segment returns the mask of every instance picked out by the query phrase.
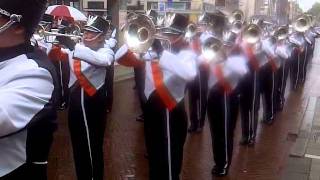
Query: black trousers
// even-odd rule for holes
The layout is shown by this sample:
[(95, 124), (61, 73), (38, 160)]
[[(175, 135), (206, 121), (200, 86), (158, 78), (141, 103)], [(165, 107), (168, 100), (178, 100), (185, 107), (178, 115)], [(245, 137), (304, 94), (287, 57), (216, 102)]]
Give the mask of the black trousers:
[(276, 102), (276, 108), (277, 110), (281, 110), (283, 108), (285, 100), (285, 96), (284, 98), (286, 88), (287, 80), (290, 68), (290, 63), (291, 59), (286, 60), (282, 59), (281, 65), (279, 69), (278, 70), (277, 74), (278, 76), (278, 80), (276, 92), (276, 99), (275, 104)]
[[(172, 179), (175, 180), (179, 180), (179, 176), (181, 171), (183, 158), (183, 147), (186, 139), (187, 131), (187, 118), (183, 100), (171, 111), (169, 112), (169, 116), (170, 138), (168, 138), (167, 127), (167, 110), (156, 92), (153, 92), (149, 98), (146, 103), (144, 128), (145, 132), (145, 139), (147, 150), (149, 157), (149, 180), (169, 180), (169, 167), (168, 144), (170, 147)], [(170, 139), (170, 145), (168, 142)]]
[(206, 115), (207, 107), (207, 103), (208, 83), (208, 74), (207, 70), (201, 67), (200, 66), (199, 73), (193, 81), (188, 84), (189, 94), (189, 101), (190, 121), (190, 127), (193, 129), (202, 128), (204, 125)]
[(59, 83), (61, 91), (60, 96), (61, 94), (60, 101), (61, 99), (59, 106), (62, 107), (67, 108), (68, 104), (69, 94), (69, 89), (68, 85), (69, 85), (70, 74), (70, 70), (69, 63), (67, 62), (61, 61), (57, 61), (59, 62), (53, 62), (54, 65), (56, 69), (59, 80)]
[(104, 165), (103, 150), (103, 143), (106, 120), (106, 91), (104, 87), (100, 88), (95, 95), (91, 97), (86, 94), (81, 87), (75, 85), (71, 90), (70, 96), (69, 115), (68, 119), (71, 138), (73, 150), (74, 161), (75, 161), (76, 172), (78, 180), (103, 180)]
[(304, 55), (305, 55), (302, 63), (302, 75), (300, 81), (303, 84), (305, 82), (307, 71), (308, 68), (307, 68), (310, 62), (311, 60), (312, 62), (313, 53), (313, 49), (312, 45), (308, 44), (307, 43), (306, 48)]
[(260, 90), (259, 71), (254, 70), (249, 66), (250, 67), (250, 71), (243, 79), (240, 83), (239, 87), (240, 95), (240, 107), (241, 119), (242, 135), (242, 139), (246, 141), (255, 140), (258, 122), (258, 113), (260, 106)]
[(291, 88), (292, 90), (296, 90), (298, 87), (300, 83), (302, 78), (303, 66), (305, 56), (305, 52), (306, 51), (302, 52), (295, 51), (293, 57), (290, 70)]
[(136, 89), (138, 96), (142, 113), (143, 116), (144, 114), (146, 101), (147, 101), (144, 93), (145, 85), (145, 67), (137, 67), (135, 68), (134, 69), (134, 77)]
[(16, 169), (10, 173), (4, 176), (5, 177), (0, 177), (0, 180), (20, 180), (24, 179), (41, 180), (47, 180), (47, 164), (40, 164), (26, 163)]
[(272, 70), (272, 66), (269, 64), (264, 65), (260, 70), (260, 90), (263, 100), (263, 106), (264, 110), (263, 117), (264, 121), (269, 121), (274, 119), (275, 118), (276, 110), (275, 104), (276, 100), (277, 78), (277, 72)]
[(110, 112), (111, 112), (113, 103), (113, 91), (114, 75), (114, 63), (110, 64), (112, 65), (106, 67), (106, 75), (105, 82), (107, 98), (107, 111)]
[(227, 95), (219, 85), (215, 85), (217, 86), (210, 89), (208, 99), (208, 118), (210, 126), (212, 142), (213, 149), (213, 153), (215, 164), (218, 168), (227, 168), (231, 165), (233, 150), (233, 140), (237, 117), (239, 100), (237, 91), (232, 92), (232, 93)]

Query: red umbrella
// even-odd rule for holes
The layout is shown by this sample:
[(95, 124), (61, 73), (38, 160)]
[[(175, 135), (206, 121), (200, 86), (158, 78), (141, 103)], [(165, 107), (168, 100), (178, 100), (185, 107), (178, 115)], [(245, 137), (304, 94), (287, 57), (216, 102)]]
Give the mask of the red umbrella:
[(53, 5), (48, 7), (45, 13), (60, 18), (68, 20), (81, 21), (86, 21), (87, 19), (87, 17), (81, 12), (77, 9), (76, 8), (64, 5)]

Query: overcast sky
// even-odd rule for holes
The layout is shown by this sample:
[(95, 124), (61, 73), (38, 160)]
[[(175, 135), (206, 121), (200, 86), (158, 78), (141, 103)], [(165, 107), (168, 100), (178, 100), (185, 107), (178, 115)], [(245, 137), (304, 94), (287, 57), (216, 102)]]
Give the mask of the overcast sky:
[(301, 8), (304, 10), (302, 11), (306, 11), (310, 9), (315, 2), (320, 2), (320, 0), (298, 0), (299, 3)]

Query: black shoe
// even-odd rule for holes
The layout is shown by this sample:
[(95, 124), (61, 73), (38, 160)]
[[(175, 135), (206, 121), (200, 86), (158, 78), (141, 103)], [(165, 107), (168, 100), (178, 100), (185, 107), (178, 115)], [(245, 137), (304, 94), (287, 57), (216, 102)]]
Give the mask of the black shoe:
[(64, 101), (58, 108), (58, 110), (62, 110), (61, 111), (66, 109), (66, 103)]
[(149, 159), (149, 157), (148, 153), (145, 153), (144, 155), (145, 159)]
[(192, 124), (188, 129), (189, 134), (190, 133), (193, 133), (197, 131), (197, 127), (196, 126), (192, 126)]
[(272, 118), (270, 118), (263, 120), (263, 124), (264, 123), (268, 125), (272, 125), (274, 121), (274, 120), (273, 116)]
[(226, 168), (222, 168), (215, 166), (212, 170), (212, 172), (211, 170), (212, 175), (219, 177), (222, 177), (227, 175), (228, 173), (228, 169)]
[(247, 138), (241, 138), (240, 142), (238, 143), (243, 146), (244, 146), (248, 145), (249, 141)]
[(284, 102), (282, 99), (276, 106), (276, 111), (282, 111), (284, 106)]
[(196, 130), (197, 133), (199, 133), (203, 131), (203, 127), (198, 127)]
[(255, 145), (255, 139), (253, 138), (248, 141), (248, 146), (252, 147), (253, 146)]
[(136, 119), (136, 121), (140, 122), (144, 122), (144, 115), (143, 114), (139, 115)]

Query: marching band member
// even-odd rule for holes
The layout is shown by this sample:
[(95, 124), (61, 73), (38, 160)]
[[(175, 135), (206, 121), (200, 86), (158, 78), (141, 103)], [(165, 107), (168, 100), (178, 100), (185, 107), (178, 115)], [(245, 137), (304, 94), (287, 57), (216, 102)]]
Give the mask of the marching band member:
[[(136, 117), (136, 121), (140, 122), (144, 122), (145, 115), (144, 111), (145, 111), (146, 98), (144, 93), (145, 83), (145, 67), (141, 66), (142, 67), (134, 67), (134, 73), (135, 87), (138, 97), (140, 103), (141, 113), (140, 115)], [(153, 22), (154, 24), (158, 23), (155, 21), (157, 21), (158, 13), (154, 10), (150, 10), (146, 12), (146, 14)], [(152, 50), (149, 50), (146, 54), (150, 55), (150, 53), (153, 54)]]
[(229, 39), (230, 35), (230, 32), (226, 32), (224, 36), (226, 37), (223, 46), (221, 41), (212, 35), (208, 37), (204, 44), (212, 44), (216, 47), (220, 47), (218, 51), (215, 47), (215, 53), (207, 53), (204, 50), (200, 57), (207, 65), (209, 69), (209, 78), (208, 85), (209, 89), (208, 100), (208, 117), (210, 126), (213, 152), (215, 164), (212, 170), (212, 174), (216, 176), (223, 176), (227, 175), (230, 164), (231, 166), (233, 147), (233, 143), (234, 131), (238, 112), (239, 98), (238, 100), (239, 90), (239, 86), (241, 79), (248, 71), (246, 64), (246, 60), (244, 56), (233, 50), (235, 39)]
[(263, 96), (263, 105), (264, 109), (263, 122), (267, 124), (272, 124), (275, 118), (276, 111), (275, 110), (275, 106), (277, 83), (277, 73), (281, 63), (280, 60), (275, 52), (277, 39), (274, 35), (268, 35), (262, 39), (262, 50), (266, 56), (268, 60), (267, 64), (261, 68), (260, 73), (260, 91)]
[(59, 102), (59, 87), (56, 73), (52, 65), (45, 54), (31, 46), (30, 39), (43, 15), (47, 1), (45, 0), (0, 0), (0, 73), (1, 77), (0, 82), (0, 165), (0, 180), (7, 180), (28, 179), (39, 180), (47, 180), (47, 171), (48, 157), (53, 138), (53, 133), (56, 129), (56, 108)]
[[(114, 67), (115, 69), (114, 61), (111, 65), (106, 67), (106, 76), (105, 83), (107, 95), (107, 103), (106, 108), (107, 106), (107, 112), (111, 112), (113, 103), (113, 93), (114, 75)], [(110, 36), (110, 38), (106, 39), (105, 43), (105, 47), (108, 48), (112, 49), (113, 51), (115, 50), (117, 46), (117, 42), (116, 37), (117, 30), (118, 29), (114, 28)]]
[[(53, 23), (54, 19), (52, 15), (44, 14), (40, 23), (37, 30), (33, 36), (31, 40), (32, 41), (34, 42), (34, 46), (38, 48), (47, 53), (49, 53), (50, 47), (51, 49), (51, 44), (49, 43), (58, 43), (58, 42), (55, 35), (50, 35), (48, 36), (44, 34), (38, 34), (39, 32), (44, 31), (51, 32), (52, 30)], [(59, 61), (57, 62), (53, 62), (54, 67), (55, 66), (57, 74), (58, 74), (59, 84), (61, 87), (60, 99), (60, 103), (61, 103), (58, 108), (59, 110), (63, 110), (67, 107), (67, 103), (69, 95), (69, 90), (68, 86), (69, 80), (69, 70), (70, 68), (68, 63), (66, 62)], [(60, 24), (60, 29), (59, 33), (64, 32), (69, 23), (66, 21), (62, 20), (59, 24)], [(58, 32), (58, 29), (55, 30)]]
[(307, 68), (310, 61), (312, 60), (313, 56), (314, 49), (315, 43), (315, 39), (317, 35), (316, 33), (312, 31), (312, 27), (311, 27), (304, 33), (304, 37), (306, 42), (306, 49), (305, 56), (302, 68), (303, 72), (302, 73), (302, 80), (301, 78), (302, 83), (304, 83), (306, 79)]
[[(190, 122), (190, 126), (188, 130), (190, 132), (200, 132), (203, 128), (206, 116), (207, 108), (208, 84), (208, 79), (209, 77), (208, 70), (203, 63), (198, 63), (198, 72), (196, 77), (193, 81), (189, 83), (188, 87), (189, 91), (189, 100)], [(213, 12), (206, 12), (202, 14), (199, 18), (199, 22), (198, 23), (202, 32), (201, 34), (195, 34), (194, 37), (191, 37), (191, 46), (195, 53), (200, 54), (201, 52), (201, 43), (202, 45), (207, 37), (213, 35), (218, 37), (222, 37), (222, 33), (224, 29), (225, 24), (224, 15), (221, 11), (215, 11)]]
[(299, 81), (301, 78), (303, 60), (305, 56), (304, 57), (305, 47), (305, 40), (303, 36), (304, 35), (299, 32), (293, 32), (289, 37), (289, 42), (293, 44), (295, 47), (295, 53), (294, 58), (291, 65), (291, 89), (295, 90), (298, 88), (299, 82)]
[(240, 143), (242, 145), (247, 145), (251, 146), (255, 144), (255, 140), (258, 122), (258, 113), (260, 106), (260, 71), (263, 66), (267, 64), (268, 61), (266, 57), (261, 48), (261, 29), (255, 24), (249, 24), (243, 31), (241, 37), (239, 41), (240, 43), (239, 48), (240, 54), (244, 54), (247, 58), (247, 65), (249, 69), (249, 73), (245, 75), (244, 79), (241, 83), (240, 106), (242, 131), (242, 137)]
[[(145, 84), (144, 93), (146, 97), (144, 129), (145, 127), (145, 137), (149, 162), (149, 180), (178, 180), (181, 172), (183, 155), (183, 148), (187, 133), (187, 118), (184, 106), (184, 95), (186, 83), (194, 79), (196, 75), (196, 65), (195, 60), (196, 56), (189, 48), (183, 37), (184, 31), (188, 24), (188, 18), (184, 15), (178, 14), (167, 15), (166, 26), (162, 29), (161, 33), (171, 41), (171, 51), (165, 50), (157, 53), (159, 57), (151, 61), (144, 62), (140, 60), (128, 49), (128, 45), (123, 45), (117, 52), (115, 57), (118, 63), (126, 66), (145, 67)], [(136, 21), (141, 21), (138, 14)], [(143, 18), (144, 14), (139, 16)]]
[[(188, 130), (189, 133), (195, 132), (199, 132), (203, 129), (205, 121), (207, 108), (206, 107), (207, 103), (208, 79), (208, 75), (207, 68), (197, 61), (199, 65), (198, 66), (197, 75), (193, 81), (189, 82), (187, 86), (189, 99), (189, 103), (188, 103), (190, 115), (189, 120), (190, 118), (190, 124)], [(203, 37), (209, 32), (204, 29), (208, 27), (209, 20), (211, 19), (212, 14), (206, 13), (199, 20), (198, 24), (203, 26), (202, 33), (197, 32), (197, 28), (195, 24), (189, 24), (189, 32), (186, 33), (186, 37), (189, 42), (191, 47), (195, 54), (199, 55), (201, 52), (201, 45)]]
[(105, 47), (105, 37), (110, 23), (99, 15), (89, 19), (84, 29), (83, 42), (75, 45), (74, 42), (67, 38), (60, 37), (59, 42), (74, 50), (64, 49), (57, 47), (53, 47), (48, 56), (53, 60), (57, 60), (68, 61), (70, 66), (70, 80), (69, 82), (70, 94), (68, 120), (72, 144), (77, 177), (79, 179), (86, 179), (84, 180), (95, 179), (102, 180), (104, 171), (103, 144), (104, 134), (106, 119), (106, 90), (105, 85), (106, 67), (112, 63), (114, 59), (114, 53), (109, 47)]
[(275, 106), (277, 110), (282, 110), (284, 105), (285, 99), (284, 95), (285, 93), (287, 81), (288, 76), (290, 68), (290, 64), (292, 60), (294, 53), (294, 46), (289, 42), (288, 41), (288, 26), (280, 26), (277, 31), (275, 35), (276, 36), (278, 40), (276, 49), (276, 53), (281, 60), (281, 65), (279, 69), (278, 76), (278, 83), (276, 93), (276, 102), (275, 100), (276, 105)]

